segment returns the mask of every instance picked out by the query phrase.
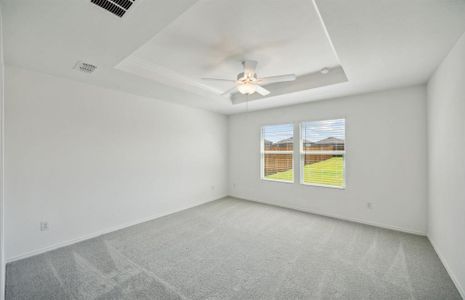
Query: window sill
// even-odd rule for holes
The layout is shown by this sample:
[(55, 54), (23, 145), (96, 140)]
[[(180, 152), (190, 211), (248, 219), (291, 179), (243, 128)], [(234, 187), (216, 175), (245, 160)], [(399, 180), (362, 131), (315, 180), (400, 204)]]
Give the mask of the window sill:
[(341, 186), (336, 186), (320, 184), (314, 184), (301, 182), (300, 184), (302, 185), (309, 186), (317, 187), (328, 188), (334, 189), (345, 190), (346, 188), (346, 186), (345, 185), (340, 187)]
[(276, 179), (261, 178), (261, 180), (272, 182), (286, 183), (291, 184), (295, 183), (294, 179), (293, 181), (280, 180)]

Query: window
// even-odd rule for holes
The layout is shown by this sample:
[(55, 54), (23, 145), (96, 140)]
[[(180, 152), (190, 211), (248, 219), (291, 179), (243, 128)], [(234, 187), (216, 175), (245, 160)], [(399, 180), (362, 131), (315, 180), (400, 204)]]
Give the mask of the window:
[(261, 177), (262, 179), (286, 182), (294, 182), (293, 165), (293, 138), (294, 124), (283, 124), (281, 125), (275, 125), (262, 127), (261, 134)]
[(301, 135), (300, 151), (301, 155), (300, 171), (301, 183), (304, 184), (342, 188), (345, 188), (345, 119), (330, 120), (306, 122), (301, 123), (300, 129)]

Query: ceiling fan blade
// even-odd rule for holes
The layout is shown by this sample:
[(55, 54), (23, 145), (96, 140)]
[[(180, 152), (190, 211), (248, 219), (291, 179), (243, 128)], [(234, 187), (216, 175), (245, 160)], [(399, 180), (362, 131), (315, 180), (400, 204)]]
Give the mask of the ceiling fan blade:
[(256, 71), (257, 61), (249, 60), (247, 60), (242, 62), (244, 69), (244, 73), (249, 74), (255, 74)]
[(284, 82), (293, 81), (296, 79), (296, 75), (294, 74), (286, 74), (284, 75), (271, 76), (267, 77), (261, 78), (258, 80), (260, 84), (267, 84), (280, 82)]
[(227, 90), (220, 95), (224, 96), (230, 94), (237, 89), (237, 86), (235, 86)]
[(236, 80), (230, 79), (214, 78), (200, 78), (203, 80), (213, 81), (228, 82), (236, 82)]
[(262, 96), (268, 96), (266, 95), (270, 94), (270, 90), (269, 92), (268, 90), (264, 88), (259, 85), (256, 85), (256, 89), (255, 91)]

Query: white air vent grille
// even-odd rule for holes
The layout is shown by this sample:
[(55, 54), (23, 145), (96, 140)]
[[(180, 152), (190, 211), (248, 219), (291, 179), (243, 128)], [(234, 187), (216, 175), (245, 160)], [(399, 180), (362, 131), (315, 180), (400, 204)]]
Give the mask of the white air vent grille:
[(85, 62), (78, 61), (75, 66), (74, 69), (81, 71), (81, 72), (90, 73), (94, 72), (97, 67), (94, 65), (87, 63), (83, 63)]
[(93, 3), (97, 5), (115, 15), (119, 17), (122, 17), (133, 4), (135, 0), (91, 0), (91, 3)]

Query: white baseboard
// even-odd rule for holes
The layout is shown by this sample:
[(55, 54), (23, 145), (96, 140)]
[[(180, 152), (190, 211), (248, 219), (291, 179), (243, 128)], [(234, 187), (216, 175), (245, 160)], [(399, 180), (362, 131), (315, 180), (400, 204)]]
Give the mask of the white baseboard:
[(243, 200), (279, 207), (298, 211), (322, 216), (328, 217), (345, 221), (353, 222), (366, 225), (387, 229), (406, 233), (423, 236), (426, 236), (426, 232), (409, 229), (380, 223), (372, 222), (360, 219), (352, 218), (338, 215), (334, 214), (329, 214), (324, 212), (313, 210), (308, 210), (298, 209), (261, 201), (248, 199), (233, 196), (229, 196), (231, 197)]
[(153, 215), (149, 217), (142, 218), (135, 221), (129, 222), (108, 228), (95, 232), (72, 239), (57, 243), (44, 247), (30, 251), (11, 257), (6, 258), (6, 263), (10, 263), (19, 260), (37, 255), (53, 250), (74, 244), (83, 241), (116, 231), (139, 224), (153, 220), (159, 218), (182, 211), (191, 208), (202, 205), (206, 203), (221, 199), (228, 196), (224, 196), (217, 199), (207, 201), (191, 206), (186, 207), (175, 211), (159, 215)]
[(450, 267), (445, 257), (440, 253), (442, 253), (435, 242), (427, 235), (427, 237), (436, 253), (441, 261), (452, 280), (460, 294), (463, 300), (464, 298), (465, 300), (465, 291), (464, 287), (462, 287), (460, 283)]
[[(168, 213), (160, 215), (155, 215), (134, 221), (104, 229), (99, 231), (84, 235), (74, 239), (64, 241), (30, 251), (14, 256), (6, 258), (6, 263), (9, 263), (60, 248), (93, 238), (139, 224), (159, 218), (174, 213), (200, 205), (210, 202), (215, 200), (210, 200), (197, 205), (187, 207)], [(300, 210), (288, 207), (268, 203), (260, 201), (253, 200), (232, 196), (225, 196), (217, 199), (216, 200), (221, 199), (226, 197), (230, 197), (243, 200), (248, 201), (290, 209), (319, 215), (333, 218), (368, 225), (403, 232), (418, 235), (425, 236), (425, 233), (408, 229), (401, 228), (394, 226), (370, 222), (362, 220), (335, 215), (328, 214), (316, 211)]]
[[(465, 298), (465, 291), (447, 263), (447, 261), (435, 243), (423, 232), (407, 229), (389, 225), (372, 222), (330, 214), (323, 213), (316, 211), (301, 210), (269, 203), (232, 196), (225, 196), (217, 199), (221, 199), (226, 197), (230, 197), (248, 201), (290, 209), (299, 211), (333, 218), (383, 228), (427, 237), (458, 290), (462, 298)], [(140, 219), (135, 221), (108, 228), (86, 235), (73, 239), (61, 242), (45, 247), (31, 251), (12, 257), (6, 259), (6, 263), (10, 263), (22, 259), (40, 254), (63, 247), (67, 246), (86, 240), (142, 223), (175, 213), (187, 209), (207, 203), (216, 200), (211, 200), (200, 204), (184, 208), (176, 211), (161, 215), (157, 215)]]

